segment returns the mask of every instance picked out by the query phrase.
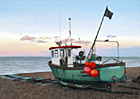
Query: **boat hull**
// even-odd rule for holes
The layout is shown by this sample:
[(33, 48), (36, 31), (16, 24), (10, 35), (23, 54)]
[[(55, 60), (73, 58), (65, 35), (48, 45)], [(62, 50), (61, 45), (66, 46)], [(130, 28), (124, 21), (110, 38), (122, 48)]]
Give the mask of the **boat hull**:
[(126, 76), (124, 72), (125, 70), (125, 65), (124, 63), (114, 64), (111, 65), (111, 64), (99, 66), (96, 66), (99, 68), (95, 68), (99, 71), (99, 76), (95, 78), (88, 74), (84, 73), (84, 67), (64, 67), (53, 64), (50, 62), (48, 63), (55, 77), (60, 83), (64, 82), (68, 84), (68, 83), (79, 84), (94, 85), (111, 83), (114, 82), (113, 76), (114, 78), (115, 76), (115, 82), (119, 82), (124, 81), (126, 80)]

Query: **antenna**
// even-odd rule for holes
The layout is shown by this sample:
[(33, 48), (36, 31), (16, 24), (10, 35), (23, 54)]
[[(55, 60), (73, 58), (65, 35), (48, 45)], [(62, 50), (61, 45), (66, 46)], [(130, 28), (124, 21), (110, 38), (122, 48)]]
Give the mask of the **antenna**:
[(60, 37), (60, 41), (56, 42), (57, 45), (61, 46), (62, 43), (61, 38), (61, 27), (60, 16), (60, 12), (59, 14), (59, 27)]
[(61, 24), (60, 13), (59, 14), (59, 26), (60, 38), (60, 42), (61, 40)]
[[(69, 35), (65, 43), (65, 46), (67, 42), (71, 35), (71, 18), (67, 18), (69, 19)], [(71, 43), (72, 45), (72, 42)]]

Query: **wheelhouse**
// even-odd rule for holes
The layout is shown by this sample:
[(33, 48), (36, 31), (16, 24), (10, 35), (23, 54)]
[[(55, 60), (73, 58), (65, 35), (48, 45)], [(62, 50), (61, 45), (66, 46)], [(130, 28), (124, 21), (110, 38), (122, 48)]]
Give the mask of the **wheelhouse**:
[(74, 49), (81, 48), (81, 46), (61, 46), (57, 47), (52, 47), (48, 49), (51, 50), (51, 55), (52, 63), (56, 65), (66, 66), (69, 67), (73, 67), (73, 61), (74, 63), (73, 58), (73, 51), (72, 50)]

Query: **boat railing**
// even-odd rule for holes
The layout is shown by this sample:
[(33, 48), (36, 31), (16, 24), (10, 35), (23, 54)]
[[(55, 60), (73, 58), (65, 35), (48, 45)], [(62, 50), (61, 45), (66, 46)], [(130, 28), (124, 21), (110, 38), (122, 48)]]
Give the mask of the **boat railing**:
[(117, 59), (109, 59), (107, 60), (103, 62), (102, 62), (101, 66), (102, 65), (111, 60), (113, 60), (117, 62), (115, 63), (119, 63), (121, 62)]
[(117, 41), (109, 41), (109, 39), (105, 40), (96, 40), (96, 42), (105, 42), (116, 43), (117, 45), (117, 52), (118, 54), (117, 59), (119, 60), (120, 59), (119, 54), (119, 42)]

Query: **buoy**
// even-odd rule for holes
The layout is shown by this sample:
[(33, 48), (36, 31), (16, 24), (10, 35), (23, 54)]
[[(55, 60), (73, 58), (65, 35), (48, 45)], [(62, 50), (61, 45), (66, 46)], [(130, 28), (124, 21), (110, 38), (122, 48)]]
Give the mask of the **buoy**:
[(90, 63), (87, 61), (85, 62), (85, 66), (89, 66)]
[(97, 77), (99, 74), (98, 70), (97, 69), (93, 69), (91, 72), (91, 76), (93, 77)]
[(89, 67), (85, 67), (84, 70), (85, 73), (87, 74), (91, 74), (91, 68)]
[(127, 74), (127, 71), (125, 69), (125, 74)]
[(91, 62), (90, 64), (89, 62), (89, 66), (92, 68), (95, 68), (96, 66), (95, 62)]

